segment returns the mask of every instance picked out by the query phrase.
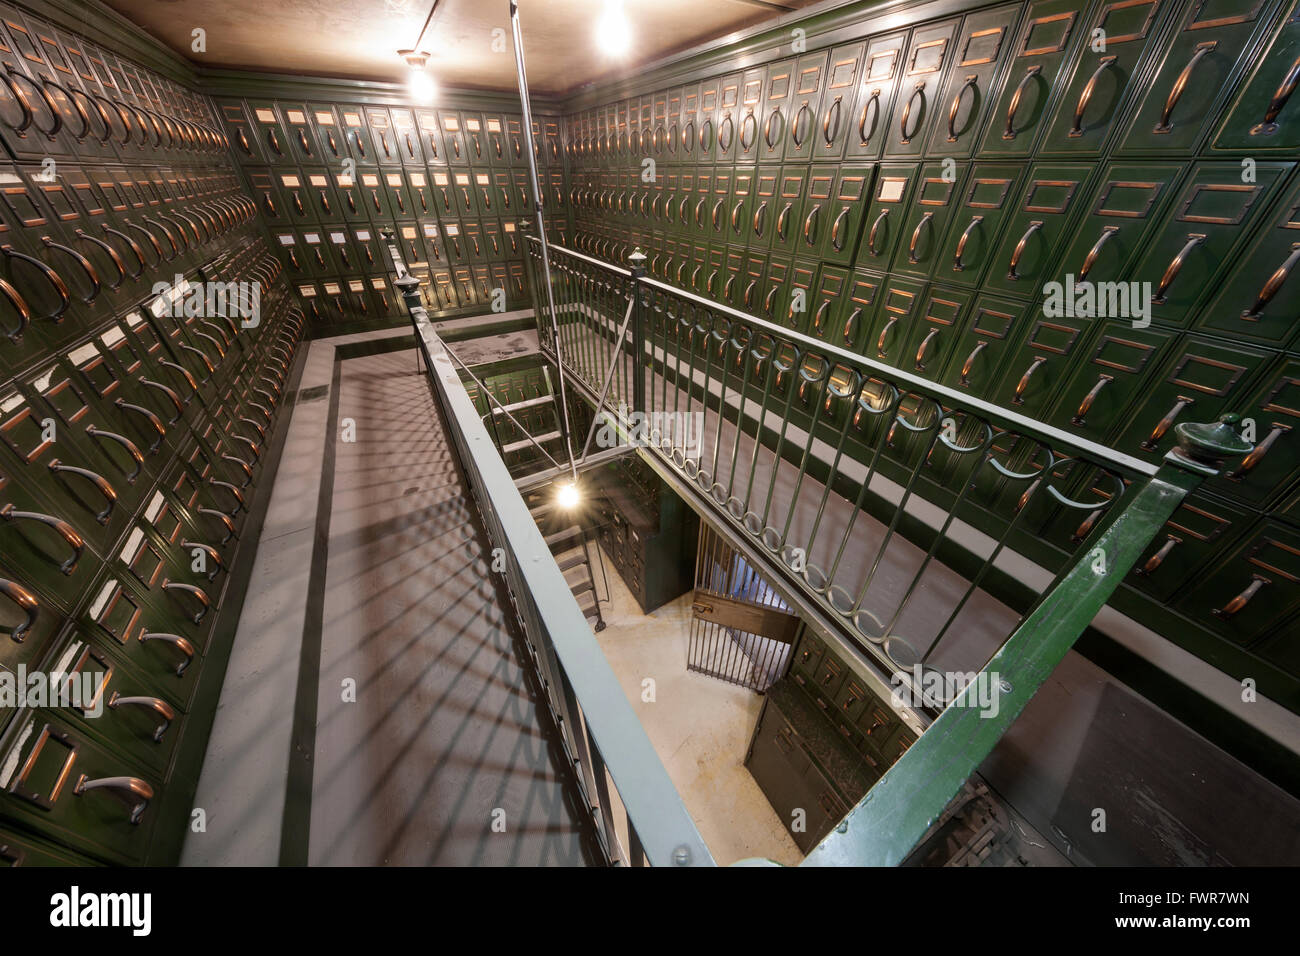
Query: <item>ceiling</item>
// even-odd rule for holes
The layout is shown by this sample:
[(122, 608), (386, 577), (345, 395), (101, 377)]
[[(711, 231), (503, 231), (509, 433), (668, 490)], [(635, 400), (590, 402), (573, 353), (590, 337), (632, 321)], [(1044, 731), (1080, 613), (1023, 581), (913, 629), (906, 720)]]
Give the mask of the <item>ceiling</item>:
[[(207, 66), (383, 81), (401, 81), (405, 69), (395, 50), (412, 47), (434, 0), (106, 0), (107, 4), (193, 62)], [(593, 31), (607, 0), (519, 0), (529, 83), (537, 93), (562, 93), (599, 77), (616, 76), (671, 53), (813, 4), (814, 0), (622, 0), (632, 31), (632, 50), (623, 60), (606, 57), (596, 47)], [(437, 0), (436, 11), (421, 47), (434, 54), (429, 66), (439, 82), (448, 86), (513, 90), (516, 86), (508, 0)], [(206, 32), (206, 52), (192, 51), (192, 32), (199, 27)], [(493, 30), (502, 29), (495, 47)]]

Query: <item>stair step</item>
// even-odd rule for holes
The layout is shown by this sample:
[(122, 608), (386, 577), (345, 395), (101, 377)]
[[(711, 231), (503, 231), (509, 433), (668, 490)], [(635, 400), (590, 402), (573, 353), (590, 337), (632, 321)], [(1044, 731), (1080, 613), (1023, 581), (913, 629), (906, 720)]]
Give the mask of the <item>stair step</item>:
[(584, 565), (587, 563), (585, 552), (580, 550), (562, 561), (556, 561), (562, 573)]
[(555, 544), (560, 543), (581, 535), (581, 528), (575, 524), (567, 528), (556, 532), (546, 537), (545, 542), (549, 548), (553, 549)]
[(554, 396), (548, 394), (543, 396), (506, 405), (503, 407), (493, 406), (492, 411), (495, 416), (507, 412), (513, 414), (514, 412), (552, 403), (554, 400)]
[(545, 444), (560, 439), (562, 436), (561, 432), (557, 430), (540, 436), (535, 436), (531, 439), (524, 439), (504, 445), (501, 449), (502, 454), (509, 454), (536, 445)]
[(589, 577), (578, 583), (569, 585), (571, 592), (577, 597), (589, 591), (594, 591), (594, 583)]

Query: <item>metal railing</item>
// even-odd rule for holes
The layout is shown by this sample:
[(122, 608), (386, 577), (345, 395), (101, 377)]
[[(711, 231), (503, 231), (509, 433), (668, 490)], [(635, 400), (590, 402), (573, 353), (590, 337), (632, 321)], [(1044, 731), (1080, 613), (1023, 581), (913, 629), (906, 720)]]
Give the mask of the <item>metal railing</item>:
[[(645, 276), (638, 255), (631, 270), (549, 243), (552, 284), (544, 297), (538, 237), (529, 236), (528, 248), (538, 322), (558, 325), (559, 361), (592, 401), (608, 392), (600, 412), (625, 434), (640, 435), (645, 452), (679, 475), (700, 509), (741, 535), (851, 642), (866, 651), (899, 686), (939, 716), (806, 862), (899, 864), (998, 740), (1130, 570), (1176, 507), (1223, 459), (1250, 451), (1229, 424), (1177, 426), (1178, 444), (1158, 467), (808, 335)], [(1017, 615), (981, 588), (993, 568), (1026, 565), (1013, 543), (1033, 535), (1055, 546), (1057, 572), (1025, 615)], [(994, 682), (1001, 704), (992, 718), (974, 704), (979, 682)], [(979, 676), (944, 696), (928, 677), (957, 671)], [(964, 575), (948, 565), (961, 554), (977, 558)]]
[(496, 555), (530, 652), (531, 664), (536, 670), (600, 840), (610, 861), (627, 865), (713, 866), (714, 861), (605, 657), (464, 386), (455, 360), (437, 334), (419, 299), (417, 281), (405, 276), (396, 283), (407, 301), (419, 350), (466, 480)]

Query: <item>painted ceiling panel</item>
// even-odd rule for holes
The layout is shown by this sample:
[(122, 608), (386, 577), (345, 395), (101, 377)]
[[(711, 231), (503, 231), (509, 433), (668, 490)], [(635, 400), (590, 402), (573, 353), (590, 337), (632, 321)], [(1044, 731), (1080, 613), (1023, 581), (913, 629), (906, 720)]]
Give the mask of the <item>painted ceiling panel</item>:
[[(348, 78), (394, 81), (404, 79), (404, 68), (395, 51), (414, 45), (433, 0), (106, 0), (110, 6), (195, 63), (209, 66)], [(632, 52), (623, 60), (606, 57), (597, 48), (593, 31), (607, 0), (520, 0), (530, 86), (537, 92), (563, 92), (601, 76), (616, 75), (669, 53), (811, 4), (814, 0), (623, 0), (632, 33)], [(422, 46), (433, 54), (429, 67), (439, 82), (448, 86), (505, 89), (516, 87), (507, 0), (440, 0)], [(201, 30), (205, 49), (196, 51), (196, 30)]]

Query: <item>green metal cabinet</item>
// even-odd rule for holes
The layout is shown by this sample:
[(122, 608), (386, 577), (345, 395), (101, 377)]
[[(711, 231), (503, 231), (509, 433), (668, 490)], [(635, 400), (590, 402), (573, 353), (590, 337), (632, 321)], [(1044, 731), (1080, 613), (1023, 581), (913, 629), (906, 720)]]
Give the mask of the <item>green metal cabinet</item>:
[(907, 31), (871, 38), (867, 41), (859, 76), (857, 95), (847, 135), (845, 159), (874, 159), (880, 157), (890, 131), (889, 121), (899, 87), (899, 79), (903, 70), (904, 51), (908, 38)]
[(858, 254), (855, 263), (869, 268), (886, 269), (902, 239), (904, 230), (903, 218), (919, 177), (919, 169), (915, 164), (885, 164), (878, 166), (872, 198), (866, 212)]
[(940, 256), (944, 237), (954, 213), (954, 208), (962, 195), (968, 170), (951, 162), (925, 165), (921, 168), (911, 202), (899, 225), (899, 243), (894, 253), (890, 271), (920, 277), (928, 277), (935, 273)]
[(1030, 297), (1038, 294), (1054, 263), (1059, 250), (1071, 237), (1069, 225), (1083, 199), (1093, 166), (1067, 164), (1059, 165), (1035, 164), (1028, 173), (1015, 207), (1007, 215), (1000, 242), (992, 257), (985, 282), (988, 289)]
[(936, 91), (934, 106), (937, 116), (930, 134), (927, 155), (969, 157), (982, 137), (992, 104), (995, 85), (1011, 57), (1022, 5), (1016, 3), (968, 14), (964, 19), (957, 37), (953, 59), (942, 89)]
[(1252, 66), (1214, 136), (1213, 149), (1217, 151), (1235, 151), (1249, 155), (1270, 154), (1293, 156), (1300, 143), (1300, 101), (1295, 96), (1297, 84), (1300, 80), (1300, 2), (1290, 0), (1275, 11), (1273, 29), (1264, 47), (1255, 54)]
[(933, 257), (933, 275), (938, 280), (964, 286), (977, 286), (991, 261), (1007, 217), (1013, 209), (1023, 168), (1017, 165), (976, 163), (972, 168), (959, 195), (960, 206), (948, 213), (951, 223), (941, 248)]

